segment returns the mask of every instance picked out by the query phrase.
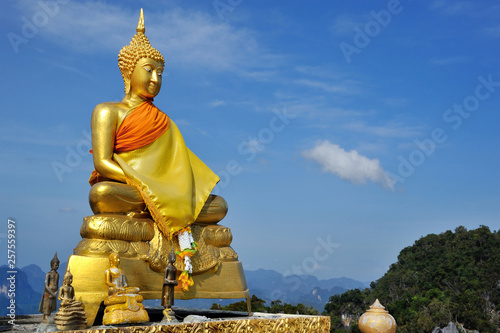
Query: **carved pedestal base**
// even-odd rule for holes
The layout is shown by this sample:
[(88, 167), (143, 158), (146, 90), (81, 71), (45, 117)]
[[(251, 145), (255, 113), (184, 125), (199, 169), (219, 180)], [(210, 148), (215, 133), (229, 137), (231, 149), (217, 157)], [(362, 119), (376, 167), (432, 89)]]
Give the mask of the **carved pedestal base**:
[(103, 320), (103, 325), (110, 325), (126, 323), (134, 323), (149, 322), (149, 317), (142, 303), (143, 297), (139, 295), (131, 295), (126, 294), (122, 295), (117, 295), (111, 296), (105, 299), (104, 303), (106, 306), (104, 313)]
[[(80, 231), (82, 239), (72, 252), (76, 255), (94, 257), (107, 257), (112, 253), (117, 253), (122, 258), (139, 258), (148, 261), (154, 271), (163, 273), (167, 263), (167, 258), (173, 246), (176, 251), (180, 251), (177, 239), (175, 235), (173, 240), (167, 239), (160, 233), (153, 220), (149, 218), (135, 218), (125, 215), (99, 214), (84, 218)], [(238, 254), (231, 248), (232, 236), (230, 228), (212, 223), (196, 223), (191, 225), (192, 234), (198, 246), (198, 251), (191, 259), (193, 267), (193, 275), (199, 274), (209, 270), (216, 271), (221, 261), (238, 261)], [(184, 270), (184, 264), (182, 260), (178, 260), (175, 264), (178, 270)]]
[[(187, 293), (175, 288), (175, 299), (208, 298), (238, 299), (245, 298), (249, 305), (250, 295), (247, 287), (241, 261), (222, 261), (216, 273), (207, 272), (193, 276), (194, 284)], [(108, 288), (104, 282), (104, 271), (109, 268), (109, 260), (104, 257), (89, 257), (74, 255), (69, 257), (68, 266), (74, 278), (73, 283), (76, 299), (81, 299), (84, 304), (88, 327), (93, 324), (100, 304), (108, 297)], [(163, 282), (163, 274), (154, 272), (144, 260), (121, 258), (120, 268), (126, 273), (128, 284), (141, 289), (140, 294), (146, 299), (161, 299), (161, 293)]]
[(85, 311), (81, 302), (75, 301), (66, 301), (61, 301), (61, 305), (55, 317), (55, 323), (58, 330), (76, 330), (85, 329), (87, 324), (87, 320)]
[(134, 258), (148, 255), (149, 249), (149, 241), (154, 238), (155, 232), (154, 223), (151, 219), (145, 218), (131, 218), (126, 215), (111, 215), (100, 214), (84, 217), (80, 232), (82, 239), (74, 250), (74, 254), (86, 256), (109, 256), (110, 253), (117, 253), (123, 258)]
[[(120, 267), (126, 275), (128, 285), (138, 287), (144, 299), (162, 299), (163, 277), (168, 255), (174, 246), (176, 251), (180, 251), (176, 235), (173, 240), (167, 239), (161, 234), (152, 219), (132, 217), (125, 215), (98, 214), (84, 218), (80, 232), (82, 239), (74, 250), (74, 255), (69, 258), (68, 267), (73, 275), (73, 286), (75, 290), (76, 299), (81, 299), (84, 304), (88, 326), (92, 325), (100, 305), (108, 296), (108, 287), (105, 283), (104, 273), (109, 267), (108, 255), (112, 253), (120, 254), (121, 261)], [(184, 292), (178, 286), (175, 290), (175, 299), (212, 298), (237, 299), (245, 298), (250, 313), (250, 297), (241, 263), (235, 251), (230, 247), (232, 236), (230, 229), (224, 226), (218, 225), (216, 221), (194, 223), (191, 228), (194, 239), (198, 245), (198, 250), (192, 258), (194, 285)], [(175, 264), (179, 276), (184, 269), (184, 260), (177, 260)]]

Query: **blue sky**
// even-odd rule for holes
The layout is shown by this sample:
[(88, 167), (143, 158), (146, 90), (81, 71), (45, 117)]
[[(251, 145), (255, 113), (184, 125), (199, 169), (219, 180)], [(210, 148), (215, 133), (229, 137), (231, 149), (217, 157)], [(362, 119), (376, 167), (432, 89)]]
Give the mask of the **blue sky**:
[(140, 8), (144, 7), (147, 37), (166, 59), (166, 71), (161, 92), (154, 103), (177, 122), (189, 147), (223, 179), (216, 191), (229, 202), (229, 215), (220, 223), (233, 229), (233, 245), (246, 269), (270, 268), (285, 273), (308, 273), (324, 278), (345, 276), (368, 282), (380, 278), (402, 249), (428, 233), (439, 233), (463, 225), (470, 230), (484, 224), (497, 231), (500, 214), (498, 163), (500, 87), (500, 5), (495, 1), (311, 1), (129, 1), (57, 0), (51, 1), (3, 0), (0, 13), (1, 56), (0, 177), (1, 190), (0, 210), (4, 224), (0, 246), (6, 247), (7, 217), (17, 220), (17, 258), (19, 267), (35, 263), (46, 269), (56, 249), (64, 262), (80, 239), (79, 230), (83, 217), (92, 214), (88, 205), (88, 178), (93, 166), (89, 153), (90, 114), (96, 104), (123, 98), (123, 85), (117, 64), (117, 53), (134, 35)]

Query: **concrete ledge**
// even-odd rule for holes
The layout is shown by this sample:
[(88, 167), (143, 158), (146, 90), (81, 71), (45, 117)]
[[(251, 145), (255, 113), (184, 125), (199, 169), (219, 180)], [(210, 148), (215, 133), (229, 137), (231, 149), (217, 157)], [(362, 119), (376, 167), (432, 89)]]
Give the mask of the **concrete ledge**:
[[(330, 317), (326, 316), (315, 316), (261, 313), (254, 313), (250, 316), (241, 316), (245, 313), (234, 312), (234, 318), (229, 311), (220, 312), (216, 311), (205, 310), (202, 312), (194, 311), (197, 315), (205, 315), (205, 318), (198, 322), (174, 324), (170, 325), (162, 325), (158, 322), (152, 322), (145, 324), (130, 326), (123, 325), (107, 326), (93, 326), (86, 330), (64, 331), (58, 332), (74, 332), (109, 333), (130, 332), (139, 333), (143, 332), (152, 333), (166, 333), (189, 332), (205, 333), (212, 332), (231, 333), (236, 332), (285, 332), (296, 333), (315, 332), (328, 333), (330, 330)], [(42, 318), (42, 315), (31, 315), (29, 316), (19, 316), (16, 320), (17, 327), (14, 328), (15, 331), (35, 332)], [(211, 317), (220, 315), (222, 318)], [(9, 317), (2, 317), (1, 321)]]

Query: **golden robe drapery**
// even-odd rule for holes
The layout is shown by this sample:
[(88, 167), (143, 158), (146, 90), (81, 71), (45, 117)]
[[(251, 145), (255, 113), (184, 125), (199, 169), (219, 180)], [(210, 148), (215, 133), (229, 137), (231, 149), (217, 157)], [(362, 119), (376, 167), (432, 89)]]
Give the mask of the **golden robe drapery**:
[[(220, 178), (194, 154), (186, 146), (182, 135), (174, 122), (170, 119), (165, 124), (167, 130), (152, 142), (142, 147), (128, 151), (114, 153), (113, 158), (120, 166), (126, 175), (127, 183), (138, 189), (159, 229), (167, 238), (171, 238), (173, 234), (189, 226), (196, 220), (210, 193)], [(143, 129), (152, 128), (156, 120), (164, 118), (158, 115), (146, 117), (150, 123), (138, 122), (133, 126), (128, 122), (131, 131), (138, 125)], [(143, 104), (128, 113), (126, 117), (129, 117), (140, 109), (163, 113), (150, 102), (150, 106), (142, 108)], [(114, 142), (116, 147), (121, 142)], [(125, 119), (120, 126), (125, 123)]]

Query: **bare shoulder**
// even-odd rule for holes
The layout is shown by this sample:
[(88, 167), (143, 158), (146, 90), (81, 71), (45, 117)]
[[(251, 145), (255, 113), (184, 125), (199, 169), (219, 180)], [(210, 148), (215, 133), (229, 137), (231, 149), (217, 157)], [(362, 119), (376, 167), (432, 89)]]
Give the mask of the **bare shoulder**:
[(117, 102), (106, 102), (98, 104), (95, 108), (94, 108), (92, 116), (94, 117), (99, 116), (118, 116), (122, 107), (121, 108), (121, 103)]
[(96, 106), (93, 111), (92, 116), (92, 124), (95, 124), (95, 126), (115, 126), (118, 122), (127, 111), (126, 107), (120, 102), (104, 102), (106, 103), (101, 103)]

